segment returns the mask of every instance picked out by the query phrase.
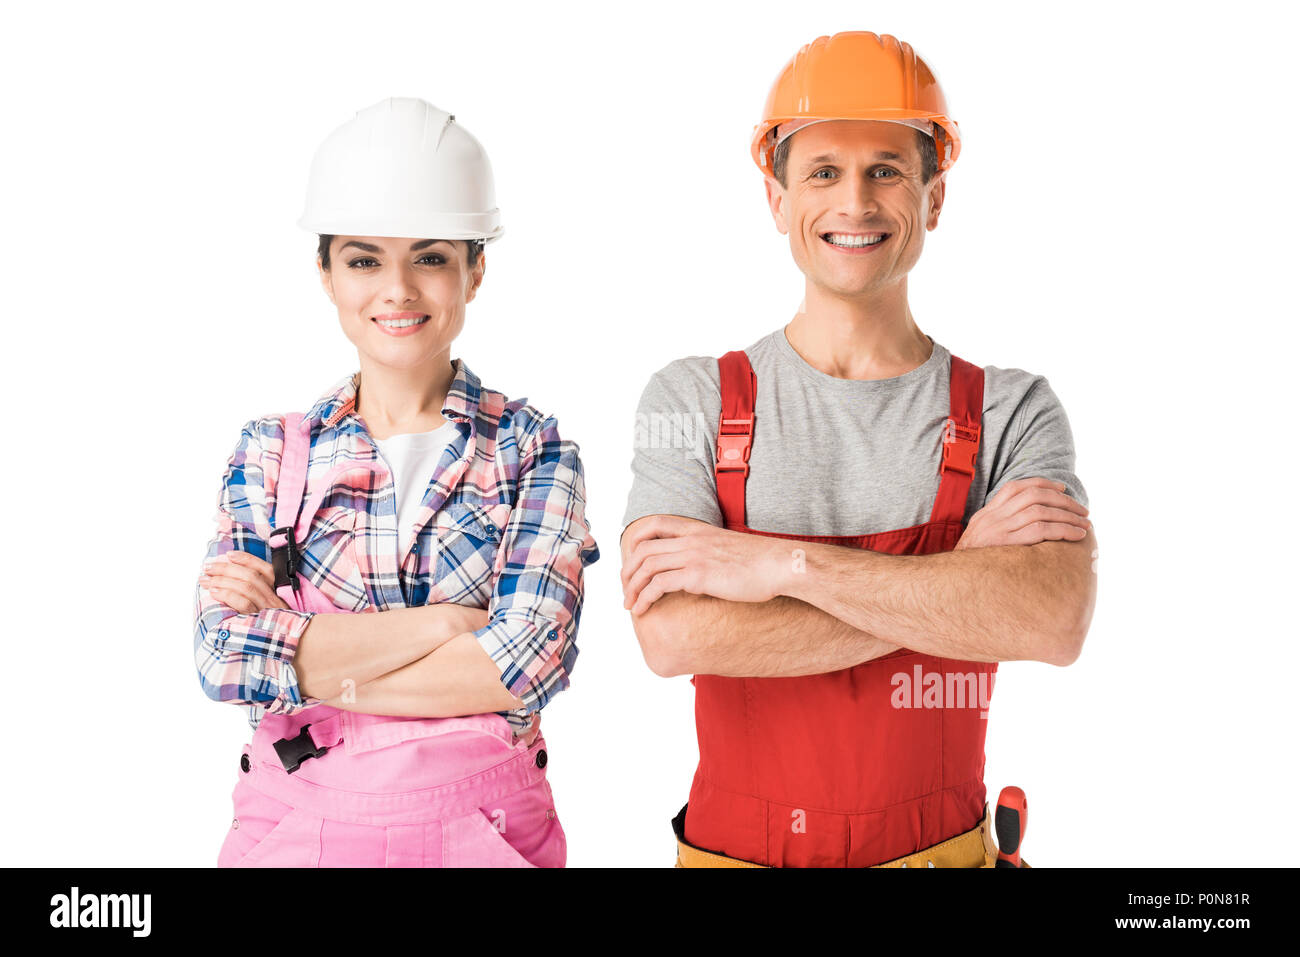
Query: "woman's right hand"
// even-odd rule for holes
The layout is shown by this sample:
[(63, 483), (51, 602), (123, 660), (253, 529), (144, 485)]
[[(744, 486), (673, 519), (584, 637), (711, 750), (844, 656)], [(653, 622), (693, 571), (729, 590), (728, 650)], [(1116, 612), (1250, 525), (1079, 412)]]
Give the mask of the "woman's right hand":
[(243, 614), (254, 614), (264, 609), (289, 607), (278, 595), (274, 587), (275, 576), (272, 564), (249, 553), (236, 550), (217, 556), (205, 564), (199, 583), (217, 600)]
[(988, 504), (974, 514), (954, 550), (1007, 545), (1031, 545), (1050, 540), (1079, 541), (1086, 537), (1092, 523), (1087, 519), (1088, 509), (1064, 492), (1064, 483), (1040, 477), (1031, 477), (1007, 482)]

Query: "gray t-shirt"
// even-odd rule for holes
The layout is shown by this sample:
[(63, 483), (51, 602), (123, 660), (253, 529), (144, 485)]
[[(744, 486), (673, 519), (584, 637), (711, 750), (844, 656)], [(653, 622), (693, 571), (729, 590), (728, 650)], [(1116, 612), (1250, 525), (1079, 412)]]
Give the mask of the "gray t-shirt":
[[(942, 440), (949, 411), (950, 351), (935, 341), (928, 361), (901, 376), (876, 380), (839, 379), (813, 368), (796, 352), (780, 328), (744, 349), (757, 377), (754, 431), (746, 490), (746, 525), (752, 529), (802, 535), (865, 535), (928, 522), (938, 489)], [(673, 361), (653, 375), (643, 391), (636, 415), (632, 484), (622, 526), (650, 514), (674, 514), (722, 526), (713, 470), (721, 402), (717, 357), (692, 356)], [(1086, 506), (1086, 491), (1076, 474), (1073, 438), (1065, 411), (1043, 375), (986, 365), (980, 446), (964, 519), (968, 521), (1008, 480), (1037, 476), (1064, 482), (1069, 495)]]

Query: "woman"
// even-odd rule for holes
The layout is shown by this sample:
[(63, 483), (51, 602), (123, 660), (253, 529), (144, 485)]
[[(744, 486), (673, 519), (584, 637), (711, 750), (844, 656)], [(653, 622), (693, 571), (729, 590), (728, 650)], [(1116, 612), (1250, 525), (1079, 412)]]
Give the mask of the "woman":
[(584, 516), (585, 484), (577, 444), (561, 439), (554, 419), (488, 388), (450, 349), (485, 273), (484, 245), (502, 235), (489, 163), (479, 143), (446, 113), (419, 99), (393, 98), (361, 111), (326, 140), (315, 156), (302, 226), (320, 235), (317, 268), (344, 332), (358, 349), (360, 367), (302, 413), (250, 420), (226, 468), (215, 536), (197, 595), (195, 646), (200, 681), (210, 698), (245, 706), (255, 733), (240, 758), (231, 828), (219, 855), (218, 866), (564, 866), (567, 845), (551, 799), (538, 711), (569, 682), (583, 595), (583, 568), (600, 557)]

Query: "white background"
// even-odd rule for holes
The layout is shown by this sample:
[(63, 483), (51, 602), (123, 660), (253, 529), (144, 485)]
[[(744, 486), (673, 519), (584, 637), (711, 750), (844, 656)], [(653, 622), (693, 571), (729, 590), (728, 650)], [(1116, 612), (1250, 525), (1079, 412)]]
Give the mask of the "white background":
[(551, 777), (574, 865), (671, 865), (670, 818), (685, 800), (696, 758), (690, 684), (648, 672), (621, 602), (618, 538), (629, 485), (635, 403), (648, 376), (675, 358), (740, 349), (794, 316), (803, 282), (771, 221), (747, 143), (771, 81), (799, 46), (820, 35), (859, 28), (900, 36), (933, 65), (965, 137), (940, 222), (910, 279), (910, 306), (921, 329), (970, 361), (1044, 373), (1068, 410), (1099, 543), (1099, 601), (1083, 656), (1069, 669), (1022, 661), (1001, 666), (987, 738), (989, 799), (1008, 783), (1025, 788), (1032, 808), (1024, 853), (1034, 865), (1268, 865), (1294, 859), (1297, 505), (1294, 54), (1274, 4), (733, 3), (314, 3), (25, 5), (7, 11), (0, 49), (3, 89), (5, 390), (11, 433), (2, 476), (7, 510), (3, 813), (5, 864), (211, 866), (226, 832), (245, 715), (202, 695), (192, 660), (193, 591), (226, 458), (249, 417), (305, 407), (358, 362), (314, 273), (315, 236), (296, 228), (314, 147), (357, 110), (390, 95), (420, 96), (452, 112), (490, 151), (506, 236), (489, 247), (486, 279), (455, 349), (489, 386), (529, 400), (581, 446), (600, 561), (589, 569), (573, 686), (545, 710)]

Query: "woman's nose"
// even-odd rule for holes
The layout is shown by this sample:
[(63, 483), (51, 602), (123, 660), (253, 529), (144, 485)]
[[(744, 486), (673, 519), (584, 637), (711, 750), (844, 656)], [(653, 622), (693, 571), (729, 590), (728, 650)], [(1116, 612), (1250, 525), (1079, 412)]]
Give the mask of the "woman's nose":
[(419, 297), (419, 290), (410, 271), (399, 266), (387, 278), (386, 293), (388, 300), (396, 302), (409, 302)]

